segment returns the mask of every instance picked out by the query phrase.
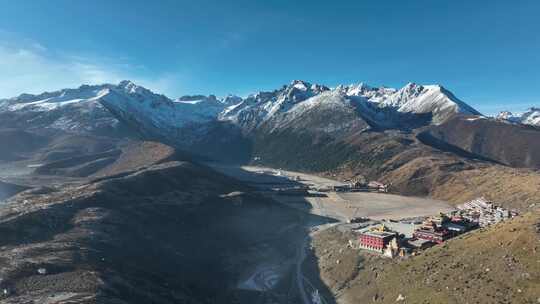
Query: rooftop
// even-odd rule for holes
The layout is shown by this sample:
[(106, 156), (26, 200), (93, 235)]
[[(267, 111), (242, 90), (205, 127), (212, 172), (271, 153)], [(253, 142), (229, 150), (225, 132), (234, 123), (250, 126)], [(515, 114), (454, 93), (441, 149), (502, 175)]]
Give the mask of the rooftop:
[(361, 232), (361, 234), (367, 235), (375, 237), (383, 238), (385, 237), (397, 235), (396, 234), (395, 232), (383, 231), (370, 231), (369, 230)]

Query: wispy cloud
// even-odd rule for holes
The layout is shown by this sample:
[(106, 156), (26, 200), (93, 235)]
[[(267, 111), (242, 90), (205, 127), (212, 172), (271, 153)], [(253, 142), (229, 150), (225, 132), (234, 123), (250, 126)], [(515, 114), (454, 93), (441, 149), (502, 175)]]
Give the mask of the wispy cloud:
[(34, 41), (20, 39), (2, 40), (0, 44), (0, 98), (12, 97), (24, 93), (38, 93), (88, 84), (117, 83), (125, 79), (130, 79), (157, 92), (167, 94), (174, 94), (178, 92), (180, 75), (168, 74), (150, 77), (144, 67), (135, 65), (123, 58), (119, 61), (101, 57), (76, 54), (67, 54), (51, 50), (46, 46)]
[(36, 93), (44, 91), (76, 86), (85, 83), (91, 84), (109, 82), (116, 82), (122, 79), (121, 73), (110, 67), (88, 59), (83, 61), (68, 57), (63, 57), (59, 58), (51, 55), (45, 47), (36, 45), (18, 46), (0, 45), (0, 96), (4, 97), (17, 95), (23, 92)]

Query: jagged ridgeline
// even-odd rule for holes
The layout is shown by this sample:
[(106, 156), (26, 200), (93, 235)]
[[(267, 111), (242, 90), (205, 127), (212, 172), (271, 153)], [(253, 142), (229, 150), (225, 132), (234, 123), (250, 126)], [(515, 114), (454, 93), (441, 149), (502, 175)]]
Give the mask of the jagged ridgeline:
[(184, 96), (174, 100), (127, 81), (115, 85), (82, 86), (76, 89), (69, 89), (37, 95), (22, 94), (18, 97), (0, 101), (0, 116), (3, 127), (30, 129), (46, 129), (73, 132), (124, 136), (133, 131), (145, 137), (165, 141), (209, 158), (244, 161), (253, 156), (252, 148), (259, 154), (264, 143), (258, 143), (255, 139), (264, 139), (267, 133), (271, 139), (278, 134), (307, 132), (311, 135), (319, 132), (321, 141), (325, 142), (361, 131), (395, 129), (405, 130), (431, 124), (438, 124), (457, 113), (475, 115), (479, 113), (455, 97), (441, 86), (425, 86), (409, 84), (399, 90), (387, 88), (373, 88), (363, 84), (338, 87), (331, 89), (326, 86), (297, 81), (270, 92), (261, 92), (242, 98), (235, 96), (220, 98), (213, 96)]
[[(69, 89), (37, 95), (24, 94), (18, 97), (0, 101), (0, 129), (15, 128), (24, 131), (26, 137), (49, 138), (59, 133), (123, 138), (127, 136), (164, 142), (192, 154), (198, 159), (245, 163), (258, 159), (258, 163), (309, 171), (345, 171), (381, 178), (389, 175), (419, 157), (428, 157), (445, 164), (441, 169), (447, 171), (474, 166), (470, 161), (481, 161), (517, 167), (539, 168), (540, 154), (533, 144), (540, 142), (535, 111), (522, 115), (520, 120), (508, 113), (495, 119), (484, 116), (440, 85), (421, 85), (410, 83), (400, 89), (371, 87), (362, 83), (332, 88), (322, 85), (296, 80), (273, 91), (256, 93), (243, 98), (232, 95), (220, 98), (215, 96), (191, 95), (172, 99), (125, 80), (117, 85), (84, 85), (76, 89)], [(7, 151), (3, 157), (18, 157), (25, 151)], [(500, 131), (512, 137), (512, 142), (499, 139)], [(419, 193), (431, 193), (423, 184)], [(421, 178), (428, 172), (409, 174)]]

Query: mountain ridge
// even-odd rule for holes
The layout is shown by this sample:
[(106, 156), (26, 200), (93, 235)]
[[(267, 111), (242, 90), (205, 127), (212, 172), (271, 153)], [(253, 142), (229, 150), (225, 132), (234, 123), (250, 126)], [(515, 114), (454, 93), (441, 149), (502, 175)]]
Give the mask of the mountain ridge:
[[(398, 90), (384, 87), (378, 88), (373, 88), (361, 83), (357, 85), (341, 86), (331, 89), (321, 84), (313, 84), (300, 80), (295, 80), (279, 89), (269, 92), (262, 91), (244, 98), (232, 95), (220, 98), (213, 96), (196, 95), (192, 96), (187, 95), (174, 99), (153, 92), (128, 80), (124, 80), (117, 85), (110, 84), (96, 85), (83, 85), (76, 89), (66, 89), (34, 95), (30, 94), (22, 94), (17, 97), (6, 99), (0, 99), (0, 111), (6, 111), (15, 112), (24, 110), (35, 111), (57, 110), (63, 107), (74, 107), (86, 104), (85, 111), (92, 107), (101, 108), (100, 104), (106, 106), (126, 106), (122, 101), (116, 104), (106, 97), (113, 92), (123, 94), (137, 99), (141, 103), (148, 101), (152, 109), (146, 109), (151, 111), (166, 105), (176, 109), (172, 111), (166, 111), (171, 117), (161, 121), (173, 126), (177, 126), (182, 123), (203, 120), (208, 118), (233, 122), (240, 125), (255, 126), (280, 113), (286, 112), (296, 105), (328, 91), (338, 91), (349, 97), (359, 97), (379, 108), (393, 108), (399, 112), (424, 113), (433, 111), (436, 124), (446, 119), (448, 114), (442, 112), (450, 110), (450, 112), (480, 115), (478, 111), (456, 98), (452, 93), (441, 86), (435, 85), (428, 85), (424, 86), (410, 83)], [(180, 117), (179, 113), (186, 113), (192, 110), (197, 117)], [(167, 115), (162, 112), (158, 115)]]
[(536, 126), (540, 126), (540, 107), (532, 107), (523, 112), (517, 113), (513, 113), (509, 111), (503, 111), (499, 113), (496, 117), (497, 119), (506, 121), (528, 125)]

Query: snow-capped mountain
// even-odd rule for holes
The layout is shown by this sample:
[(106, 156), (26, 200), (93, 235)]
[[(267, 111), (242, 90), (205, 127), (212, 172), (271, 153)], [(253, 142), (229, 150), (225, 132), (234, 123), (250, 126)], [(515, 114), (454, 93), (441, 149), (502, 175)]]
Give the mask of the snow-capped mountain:
[(457, 98), (450, 92), (440, 85), (428, 85), (424, 86), (412, 83), (409, 83), (399, 90), (386, 88), (372, 88), (363, 84), (346, 87), (347, 95), (352, 96), (360, 96), (382, 108), (392, 108), (402, 113), (413, 113), (418, 114), (433, 113), (433, 123), (441, 123), (450, 116), (457, 113), (472, 115), (482, 115), (477, 111)]
[(49, 128), (72, 132), (83, 132), (106, 131), (116, 128), (121, 122), (149, 135), (165, 137), (171, 140), (192, 140), (204, 135), (212, 122), (232, 124), (244, 132), (250, 132), (262, 127), (267, 130), (271, 130), (302, 126), (306, 128), (336, 131), (353, 126), (388, 128), (407, 128), (429, 123), (438, 124), (458, 113), (473, 115), (481, 114), (455, 97), (452, 93), (438, 85), (424, 86), (410, 83), (400, 89), (370, 87), (362, 83), (355, 85), (341, 86), (331, 89), (322, 85), (295, 80), (279, 89), (269, 92), (261, 92), (242, 98), (232, 95), (221, 98), (199, 95), (181, 97), (174, 100), (128, 81), (123, 81), (117, 85), (84, 85), (76, 89), (68, 89), (37, 95), (24, 94), (15, 98), (0, 100), (0, 115), (7, 124), (26, 124), (34, 128)]
[(76, 89), (68, 89), (52, 92), (47, 92), (39, 95), (23, 94), (15, 98), (0, 100), (0, 114), (2, 118), (2, 125), (9, 127), (16, 127), (36, 129), (43, 128), (48, 128), (79, 133), (99, 131), (104, 131), (116, 128), (119, 122), (100, 102), (100, 92), (105, 89), (114, 87), (111, 85), (104, 85), (92, 86), (84, 85)]
[(296, 80), (279, 90), (271, 92), (260, 92), (245, 99), (241, 103), (229, 107), (220, 114), (220, 119), (231, 121), (249, 130), (256, 128), (262, 124), (272, 120), (286, 121), (291, 120), (275, 118), (279, 116), (297, 117), (304, 111), (320, 105), (326, 102), (336, 104), (336, 97), (339, 96), (340, 104), (356, 107), (362, 117), (382, 127), (398, 126), (404, 115), (399, 114), (430, 114), (432, 123), (440, 124), (451, 116), (458, 113), (470, 115), (482, 115), (477, 111), (458, 99), (450, 92), (441, 86), (437, 85), (424, 86), (410, 83), (398, 90), (390, 88), (372, 88), (362, 83), (357, 85), (339, 86), (331, 90), (327, 87)]
[(251, 95), (237, 104), (232, 105), (226, 108), (219, 116), (220, 120), (230, 121), (248, 130), (258, 127), (263, 122), (268, 120), (279, 113), (286, 112), (296, 105), (312, 97), (330, 89), (321, 85), (312, 85), (306, 82), (299, 80), (293, 80), (289, 86), (284, 86), (280, 89), (270, 92), (261, 92)]
[[(289, 110), (274, 115), (263, 124), (261, 128), (268, 132), (272, 132), (286, 130), (292, 130), (303, 133), (308, 132), (324, 134), (342, 133), (353, 130), (357, 130), (369, 128), (369, 123), (363, 115), (374, 118), (376, 114), (360, 101), (348, 96), (342, 90), (327, 90), (304, 101), (293, 105)], [(380, 113), (380, 120), (384, 121), (384, 114)], [(363, 107), (360, 111), (357, 109)]]
[(496, 118), (498, 119), (505, 120), (512, 122), (518, 123), (535, 126), (540, 126), (540, 108), (533, 107), (522, 113), (518, 113), (514, 114), (508, 111), (504, 111), (499, 113)]
[[(314, 153), (307, 162), (317, 162), (336, 153), (353, 153), (339, 150), (346, 143), (371, 143), (376, 149), (379, 145), (391, 147), (402, 142), (394, 142), (392, 136), (403, 133), (412, 136), (417, 133), (408, 131), (422, 127), (431, 128), (442, 126), (457, 118), (467, 122), (487, 121), (488, 127), (492, 129), (491, 119), (480, 119), (485, 117), (440, 85), (421, 85), (410, 83), (399, 89), (383, 87), (371, 87), (365, 84), (340, 85), (332, 88), (299, 80), (290, 83), (270, 92), (259, 92), (244, 98), (230, 95), (223, 97), (196, 95), (188, 95), (173, 99), (153, 92), (130, 81), (123, 81), (119, 84), (89, 85), (36, 95), (23, 94), (15, 98), (0, 100), (0, 129), (19, 128), (25, 130), (56, 130), (52, 133), (55, 137), (58, 131), (77, 134), (130, 136), (143, 134), (145, 138), (166, 142), (188, 152), (212, 159), (230, 157), (232, 161), (244, 161), (255, 155), (267, 158), (288, 159), (287, 154), (298, 155), (305, 152), (306, 147), (325, 147), (321, 153)], [(507, 114), (500, 117), (513, 121), (539, 125), (539, 109), (532, 109), (526, 113), (518, 115)], [(464, 132), (452, 131), (457, 135)]]
[(168, 129), (182, 127), (191, 123), (215, 120), (219, 113), (232, 104), (240, 102), (240, 97), (228, 96), (222, 99), (218, 99), (214, 96), (183, 96), (173, 101), (164, 95), (156, 94), (149, 90), (130, 81), (123, 81), (117, 85), (106, 84), (102, 85), (83, 85), (76, 89), (67, 89), (35, 95), (23, 94), (14, 98), (0, 100), (0, 114), (4, 123), (8, 127), (18, 126), (23, 128), (27, 126), (31, 128), (46, 128), (78, 133), (106, 131), (118, 127), (119, 119), (139, 124), (141, 128), (148, 127)]
[(129, 81), (123, 81), (117, 86), (104, 88), (100, 93), (99, 99), (102, 105), (103, 105), (118, 117), (125, 121), (135, 123), (140, 127), (146, 127), (164, 131), (174, 128), (181, 128), (194, 123), (202, 123), (215, 120), (218, 115), (229, 104), (231, 97), (224, 100), (219, 100), (214, 96), (186, 96), (173, 100), (163, 95), (156, 94), (145, 88), (137, 85)]

